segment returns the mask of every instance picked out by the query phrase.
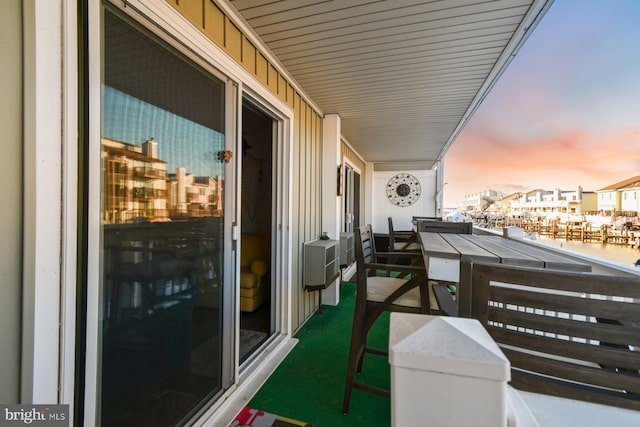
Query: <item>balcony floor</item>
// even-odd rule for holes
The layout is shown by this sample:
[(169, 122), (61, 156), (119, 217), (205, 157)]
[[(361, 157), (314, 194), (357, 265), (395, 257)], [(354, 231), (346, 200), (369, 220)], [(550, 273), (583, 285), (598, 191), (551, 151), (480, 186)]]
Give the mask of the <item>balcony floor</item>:
[[(348, 350), (353, 312), (355, 285), (350, 283), (343, 283), (339, 306), (323, 306), (323, 314), (315, 313), (297, 334), (298, 344), (249, 403), (250, 407), (313, 424), (314, 427), (365, 426), (369, 427), (390, 425), (390, 400), (385, 398), (358, 390), (354, 390), (349, 414), (344, 416), (341, 412)], [(367, 383), (389, 388), (390, 367), (386, 358), (373, 355), (366, 355), (362, 379)], [(389, 317), (386, 313), (380, 318), (370, 334), (369, 344), (378, 348), (387, 348)]]

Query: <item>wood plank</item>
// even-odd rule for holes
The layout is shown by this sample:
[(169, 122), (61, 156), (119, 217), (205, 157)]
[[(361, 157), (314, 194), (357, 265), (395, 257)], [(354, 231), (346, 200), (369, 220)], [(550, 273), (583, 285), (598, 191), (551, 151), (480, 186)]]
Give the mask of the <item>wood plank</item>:
[(637, 371), (640, 366), (640, 352), (636, 352), (612, 347), (580, 343), (571, 341), (525, 333), (494, 326), (488, 326), (487, 330), (495, 341), (499, 344), (503, 344), (552, 355), (589, 362), (600, 365), (613, 366)]
[(499, 263), (500, 261), (499, 257), (471, 242), (461, 235), (455, 234), (444, 233), (439, 235), (457, 251), (459, 252), (461, 257), (471, 258), (475, 261), (492, 262)]
[(541, 331), (589, 340), (596, 340), (612, 344), (640, 346), (640, 328), (630, 327), (623, 327), (614, 324), (598, 323), (568, 319), (547, 315), (529, 313), (513, 309), (503, 309), (495, 307), (489, 307), (489, 319), (496, 322), (534, 330)]
[(483, 236), (470, 234), (462, 236), (466, 239), (499, 257), (502, 264), (526, 266), (544, 268), (544, 262), (536, 258), (532, 257), (514, 249), (502, 245), (491, 236)]
[(421, 244), (422, 242), (423, 255), (437, 257), (441, 258), (458, 259), (460, 258), (460, 253), (455, 249), (437, 233), (420, 232), (422, 233), (418, 233)]
[(490, 286), (489, 295), (489, 300), (502, 303), (528, 307), (545, 310), (617, 320), (634, 324), (640, 322), (640, 310), (637, 303), (615, 301), (598, 299), (549, 293), (533, 292), (525, 290), (498, 286)]
[(548, 289), (556, 293), (560, 291), (566, 291), (584, 294), (604, 295), (640, 299), (640, 278), (634, 277), (587, 274), (576, 272), (502, 265), (498, 268), (492, 265), (475, 264), (473, 268), (475, 275), (488, 277), (494, 281), (531, 286), (539, 290)]
[(591, 266), (558, 254), (553, 253), (546, 250), (513, 240), (497, 236), (493, 237), (499, 244), (508, 247), (544, 262), (545, 268), (584, 272), (591, 272)]
[(559, 360), (552, 359), (534, 356), (525, 352), (515, 351), (506, 347), (502, 347), (501, 349), (510, 362), (512, 367), (518, 368), (533, 372), (538, 372), (542, 374), (571, 381), (587, 383), (597, 386), (636, 393), (640, 393), (640, 377), (636, 375), (593, 367), (579, 365)]

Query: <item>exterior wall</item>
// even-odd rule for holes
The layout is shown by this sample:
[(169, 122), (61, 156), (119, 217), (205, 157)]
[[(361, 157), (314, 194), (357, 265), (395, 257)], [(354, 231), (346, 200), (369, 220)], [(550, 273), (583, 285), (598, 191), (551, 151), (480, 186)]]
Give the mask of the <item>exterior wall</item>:
[(2, 290), (0, 301), (0, 370), (0, 402), (7, 404), (19, 402), (20, 380), (20, 353), (22, 269), (22, 208), (23, 174), (22, 91), (22, 1), (10, 1), (1, 3), (0, 12), (0, 31), (2, 42), (2, 54), (0, 58), (0, 65), (3, 77), (0, 81), (0, 91), (3, 95), (0, 110), (0, 126), (3, 130), (2, 147), (0, 185), (2, 203), (0, 207), (0, 233), (3, 239), (3, 244), (0, 248), (0, 286)]
[(295, 332), (313, 313), (318, 304), (317, 292), (312, 295), (302, 290), (302, 281), (303, 267), (302, 262), (303, 242), (316, 239), (321, 235), (322, 155), (322, 117), (304, 97), (267, 58), (222, 10), (209, 0), (165, 0), (172, 5), (197, 28), (266, 86), (271, 91), (294, 110), (293, 165), (292, 249), (291, 266), (292, 270), (291, 299), (292, 303), (291, 324)]
[(597, 192), (598, 196), (598, 210), (602, 210), (607, 211), (612, 210), (619, 211), (621, 207), (620, 199), (620, 195), (618, 191), (612, 190), (614, 191), (603, 191)]
[(341, 144), (341, 154), (342, 158), (346, 158), (353, 164), (358, 168), (359, 168), (362, 173), (362, 179), (364, 179), (365, 164), (363, 160), (359, 157), (353, 149), (343, 141)]
[(637, 212), (640, 211), (640, 192), (636, 189), (631, 190), (623, 190), (621, 196), (621, 211), (633, 211)]
[(583, 193), (582, 196), (582, 212), (592, 212), (596, 210), (597, 210), (598, 205), (597, 200), (597, 194), (595, 193)]
[(388, 230), (388, 216), (393, 218), (394, 229), (399, 230), (411, 230), (413, 216), (435, 216), (436, 208), (435, 200), (436, 174), (435, 170), (417, 170), (415, 171), (401, 171), (414, 175), (420, 183), (421, 187), (421, 196), (415, 204), (405, 207), (400, 207), (393, 204), (388, 200), (386, 193), (386, 187), (390, 178), (401, 172), (382, 171), (374, 172), (373, 177), (372, 189), (373, 209), (372, 227), (375, 233), (386, 233)]

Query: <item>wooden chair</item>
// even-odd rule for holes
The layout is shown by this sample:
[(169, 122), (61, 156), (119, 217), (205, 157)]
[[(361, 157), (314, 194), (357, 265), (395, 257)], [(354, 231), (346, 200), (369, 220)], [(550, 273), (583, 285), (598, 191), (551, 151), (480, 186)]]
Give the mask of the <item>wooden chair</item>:
[(389, 391), (356, 381), (356, 373), (361, 371), (365, 352), (384, 356), (388, 352), (367, 348), (367, 336), (372, 326), (384, 311), (396, 311), (418, 313), (429, 313), (429, 299), (426, 276), (425, 266), (397, 265), (382, 264), (377, 262), (377, 255), (383, 255), (387, 257), (407, 256), (407, 254), (388, 253), (376, 254), (371, 226), (367, 225), (356, 229), (355, 254), (357, 268), (356, 279), (356, 296), (349, 354), (343, 404), (343, 413), (348, 414), (353, 387), (358, 389), (389, 397)]
[(640, 411), (640, 277), (607, 276), (538, 268), (522, 267), (466, 261), (462, 262), (460, 287), (471, 286), (473, 293), (470, 313), (463, 314), (478, 319), (484, 326), (511, 362), (511, 386), (522, 390), (632, 409)]
[(436, 221), (429, 220), (427, 221), (417, 220), (417, 231), (420, 232), (448, 233), (467, 234), (472, 234), (473, 227), (473, 223), (469, 222)]
[(454, 317), (459, 317), (459, 309), (448, 286), (443, 283), (437, 283), (429, 282), (438, 307), (438, 313), (433, 313)]
[(413, 216), (412, 219), (414, 221), (442, 221), (443, 219), (442, 217), (438, 217), (420, 216)]
[(410, 230), (404, 231), (400, 231), (394, 230), (393, 220), (392, 217), (388, 217), (388, 234), (389, 238), (388, 251), (420, 251), (421, 249), (416, 237), (416, 233)]

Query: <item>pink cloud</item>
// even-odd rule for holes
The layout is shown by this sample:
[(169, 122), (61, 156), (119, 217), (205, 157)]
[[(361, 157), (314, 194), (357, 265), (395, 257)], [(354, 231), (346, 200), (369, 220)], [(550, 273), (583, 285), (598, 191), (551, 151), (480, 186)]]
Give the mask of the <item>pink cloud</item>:
[(450, 204), (463, 199), (465, 194), (474, 193), (491, 188), (504, 191), (515, 188), (527, 190), (538, 188), (551, 189), (557, 188), (570, 189), (582, 185), (586, 191), (595, 190), (640, 173), (640, 129), (626, 129), (600, 135), (579, 130), (568, 131), (553, 137), (542, 137), (535, 139), (518, 139), (477, 128), (463, 133), (453, 145), (445, 157), (445, 181), (449, 183), (445, 190), (445, 202)]

